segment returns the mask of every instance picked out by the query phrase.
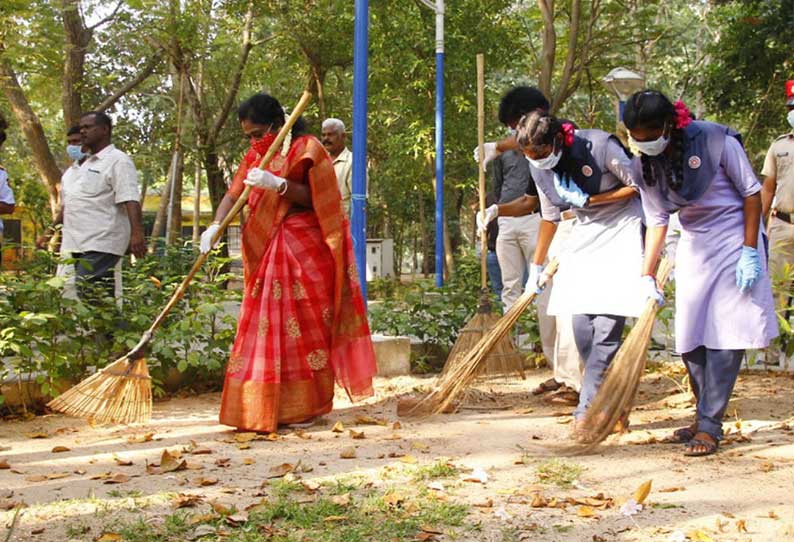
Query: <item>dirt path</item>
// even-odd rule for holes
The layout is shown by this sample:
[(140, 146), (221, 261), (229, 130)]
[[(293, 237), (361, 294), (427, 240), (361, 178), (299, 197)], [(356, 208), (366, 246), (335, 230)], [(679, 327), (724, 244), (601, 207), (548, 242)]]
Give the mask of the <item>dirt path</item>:
[[(262, 485), (281, 463), (308, 467), (303, 480), (339, 480), (355, 478), (377, 488), (393, 475), (440, 463), (437, 458), (448, 458), (458, 471), (451, 477), (433, 482), (413, 481), (449, 501), (469, 505), (466, 527), (457, 530), (457, 540), (582, 542), (695, 540), (752, 542), (794, 540), (794, 379), (787, 376), (743, 375), (729, 409), (733, 430), (719, 455), (699, 459), (682, 457), (680, 446), (656, 443), (674, 428), (688, 423), (693, 411), (688, 395), (679, 391), (680, 374), (654, 372), (645, 378), (629, 434), (613, 438), (594, 455), (554, 461), (524, 454), (520, 449), (530, 444), (550, 447), (565, 441), (572, 409), (547, 406), (528, 391), (548, 373), (535, 372), (525, 381), (500, 380), (484, 383), (461, 412), (422, 420), (397, 420), (396, 397), (427, 381), (410, 377), (378, 380), (377, 396), (364, 405), (352, 406), (340, 396), (337, 409), (320, 424), (301, 431), (284, 431), (274, 440), (251, 440), (217, 424), (218, 394), (172, 400), (156, 404), (153, 421), (144, 427), (93, 427), (74, 419), (55, 415), (29, 420), (0, 422), (0, 482), (0, 510), (18, 501), (26, 503), (11, 541), (94, 541), (115, 525), (140, 517), (155, 523), (174, 511), (175, 494), (202, 496), (207, 509), (212, 501), (241, 509), (262, 499)], [(644, 510), (630, 516), (621, 513), (621, 504), (649, 479), (653, 485)], [(158, 473), (162, 453), (166, 449), (187, 460), (187, 470)], [(0, 512), (0, 541), (12, 519), (13, 511)], [(463, 480), (478, 468), (488, 476), (484, 483)], [(355, 446), (355, 459), (341, 459), (340, 451)], [(452, 536), (442, 534), (418, 539), (449, 540)], [(336, 434), (331, 428), (341, 420), (345, 431)], [(363, 438), (352, 439), (349, 429), (364, 432)]]

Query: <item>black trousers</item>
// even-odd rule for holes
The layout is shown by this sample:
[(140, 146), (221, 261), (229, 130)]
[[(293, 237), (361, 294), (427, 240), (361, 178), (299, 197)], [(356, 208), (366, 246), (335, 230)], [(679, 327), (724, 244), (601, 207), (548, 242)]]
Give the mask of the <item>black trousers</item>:
[(114, 275), (114, 268), (120, 258), (118, 255), (94, 251), (89, 251), (80, 253), (71, 253), (76, 260), (75, 265), (76, 284), (79, 297), (84, 301), (94, 301), (106, 296), (113, 297), (115, 292)]

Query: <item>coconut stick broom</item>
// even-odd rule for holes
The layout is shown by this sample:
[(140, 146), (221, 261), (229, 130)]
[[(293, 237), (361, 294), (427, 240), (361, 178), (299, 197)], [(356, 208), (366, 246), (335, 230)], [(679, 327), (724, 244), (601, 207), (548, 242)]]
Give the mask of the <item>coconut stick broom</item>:
[[(504, 339), (513, 328), (517, 321), (538, 295), (533, 292), (525, 292), (494, 326), (489, 332), (485, 334), (471, 350), (463, 356), (458, 357), (445, 374), (440, 377), (434, 389), (415, 406), (412, 413), (418, 415), (444, 412), (449, 410), (460, 396), (470, 385), (477, 375), (481, 365), (497, 344)], [(546, 285), (557, 270), (559, 261), (555, 258), (548, 264), (541, 280), (541, 288)]]
[[(576, 444), (557, 451), (562, 455), (576, 455), (590, 452), (611, 434), (619, 420), (629, 413), (632, 407), (647, 360), (647, 353), (656, 317), (660, 308), (657, 302), (651, 299), (647, 303), (641, 315), (616, 354), (610, 366), (603, 382), (596, 396), (589, 407), (585, 416), (586, 437)], [(669, 277), (673, 264), (668, 260), (663, 258), (658, 267), (657, 278), (660, 287), (663, 288)]]
[[(499, 322), (499, 315), (492, 312), (491, 294), (487, 285), (487, 231), (483, 231), (480, 237), (481, 294), (477, 312), (461, 331), (449, 354), (442, 373), (445, 374), (456, 365), (456, 361), (459, 357), (464, 356)], [(513, 344), (512, 337), (508, 334), (496, 343), (483, 362), (478, 365), (478, 372), (488, 374), (518, 374), (524, 379), (523, 357)], [(479, 159), (479, 207), (484, 219), (485, 213), (485, 173), (482, 162), (484, 158), (484, 138), (485, 125), (484, 102), (484, 55), (478, 54), (476, 58), (477, 80), (477, 116)]]
[[(145, 358), (146, 349), (154, 334), (171, 310), (184, 295), (190, 283), (208, 257), (208, 253), (199, 255), (189, 272), (158, 316), (133, 349), (125, 355), (48, 403), (48, 407), (66, 414), (102, 423), (126, 423), (145, 422), (150, 419), (152, 410), (152, 399), (151, 380)], [(284, 140), (311, 100), (311, 93), (305, 92), (280, 131), (275, 140), (257, 166), (264, 169), (282, 146)], [(225, 230), (246, 202), (251, 190), (251, 186), (246, 186), (243, 192), (220, 225), (212, 240), (212, 245), (219, 241)]]

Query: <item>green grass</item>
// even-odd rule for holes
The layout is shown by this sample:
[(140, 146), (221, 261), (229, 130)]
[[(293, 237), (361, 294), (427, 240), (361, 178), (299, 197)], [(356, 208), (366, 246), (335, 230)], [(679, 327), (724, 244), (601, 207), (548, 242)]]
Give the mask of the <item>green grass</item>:
[(131, 498), (135, 499), (143, 497), (145, 495), (141, 491), (137, 490), (124, 491), (116, 489), (108, 491), (108, 496), (115, 498)]
[[(330, 490), (312, 502), (299, 502), (282, 485), (278, 485), (279, 495), (273, 490), (273, 499), (251, 511), (247, 522), (241, 525), (231, 525), (218, 515), (208, 522), (192, 524), (191, 517), (199, 516), (201, 512), (190, 515), (183, 510), (168, 516), (163, 523), (158, 524), (141, 520), (113, 530), (122, 534), (125, 542), (182, 542), (186, 540), (205, 542), (218, 540), (218, 534), (206, 526), (221, 529), (228, 534), (223, 540), (230, 542), (298, 542), (308, 540), (315, 542), (367, 542), (414, 539), (424, 524), (443, 529), (461, 528), (468, 513), (468, 506), (437, 500), (433, 494), (416, 494), (407, 484), (379, 490), (367, 488), (353, 495), (349, 505), (335, 504)], [(196, 536), (198, 528), (206, 532), (205, 536)], [(389, 498), (398, 493), (401, 499)]]
[(445, 459), (440, 459), (431, 464), (417, 467), (411, 474), (413, 481), (424, 481), (443, 478), (449, 478), (455, 476), (459, 473), (459, 469), (455, 466), (451, 464)]
[(541, 482), (555, 485), (562, 488), (566, 488), (571, 487), (572, 483), (586, 470), (580, 465), (557, 459), (553, 459), (537, 465), (536, 470), (537, 477)]

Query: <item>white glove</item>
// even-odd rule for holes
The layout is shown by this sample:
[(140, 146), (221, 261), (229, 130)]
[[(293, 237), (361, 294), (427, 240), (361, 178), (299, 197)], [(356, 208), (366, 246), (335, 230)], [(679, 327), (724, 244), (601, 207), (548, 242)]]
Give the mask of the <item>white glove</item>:
[(204, 254), (217, 247), (218, 243), (217, 241), (215, 245), (211, 246), (212, 239), (216, 232), (220, 229), (220, 225), (216, 223), (211, 223), (201, 235), (200, 240), (199, 248), (201, 253)]
[(478, 236), (481, 236), (488, 226), (489, 223), (495, 219), (498, 215), (499, 210), (497, 204), (493, 204), (485, 209), (485, 216), (483, 220), (483, 214), (479, 212), (476, 214), (477, 232)]
[(664, 294), (658, 290), (656, 279), (650, 275), (645, 275), (641, 277), (643, 294), (646, 299), (654, 299), (661, 307), (664, 303)]
[(248, 171), (246, 179), (244, 181), (245, 184), (253, 187), (277, 191), (282, 188), (286, 181), (286, 179), (273, 174), (269, 171), (258, 168), (253, 168)]
[[(547, 276), (543, 273), (544, 265), (531, 264), (530, 267), (529, 277), (525, 285), (524, 294), (531, 293), (536, 294), (540, 294), (545, 287), (545, 283)], [(543, 286), (539, 285), (543, 282)]]
[[(484, 155), (482, 165), (483, 170), (487, 169), (487, 165), (499, 154), (496, 147), (497, 143), (495, 142), (486, 142), (483, 147), (484, 149)], [(479, 163), (479, 144), (474, 150), (474, 161)]]

